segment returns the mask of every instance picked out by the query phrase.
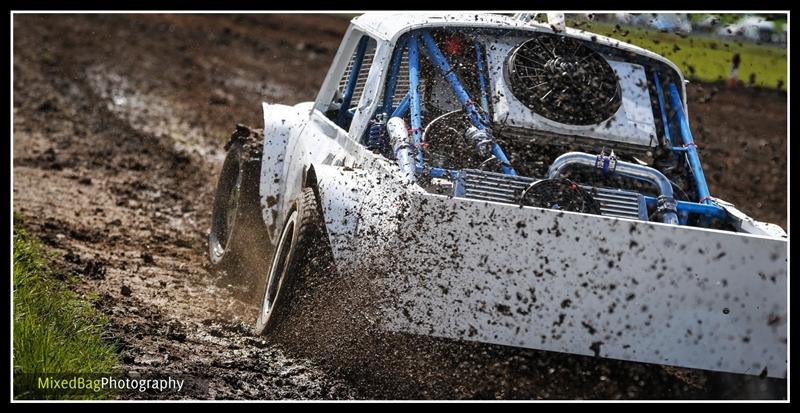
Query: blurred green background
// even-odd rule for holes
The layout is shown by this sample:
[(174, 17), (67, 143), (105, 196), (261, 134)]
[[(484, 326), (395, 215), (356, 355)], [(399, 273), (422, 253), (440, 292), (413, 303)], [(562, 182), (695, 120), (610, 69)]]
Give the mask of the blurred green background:
[(775, 89), (786, 90), (787, 70), (787, 56), (786, 35), (788, 31), (786, 14), (757, 15), (749, 14), (627, 14), (619, 13), (590, 15), (580, 14), (567, 14), (567, 25), (613, 38), (645, 48), (666, 57), (679, 66), (688, 79), (707, 82), (723, 81), (729, 77), (732, 56), (737, 53), (742, 57), (737, 79), (745, 85)]

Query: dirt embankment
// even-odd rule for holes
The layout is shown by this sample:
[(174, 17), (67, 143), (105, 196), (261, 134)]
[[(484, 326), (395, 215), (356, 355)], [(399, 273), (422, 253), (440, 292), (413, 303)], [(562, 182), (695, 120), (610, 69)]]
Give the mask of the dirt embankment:
[[(245, 16), (194, 15), (18, 16), (14, 20), (14, 208), (24, 216), (33, 233), (62, 254), (63, 270), (82, 275), (81, 289), (101, 293), (96, 305), (110, 316), (127, 371), (190, 374), (201, 382), (180, 397), (194, 398), (499, 398), (583, 398), (738, 397), (743, 381), (721, 391), (714, 383), (720, 377), (695, 372), (471, 344), (442, 343), (436, 340), (384, 342), (363, 358), (333, 360), (286, 346), (277, 346), (251, 334), (254, 307), (237, 299), (229, 286), (220, 283), (207, 269), (206, 242), (213, 185), (224, 154), (220, 147), (236, 123), (261, 124), (260, 101), (291, 103), (313, 99), (346, 28), (348, 19), (321, 15)], [(786, 224), (786, 95), (773, 92), (713, 92), (713, 86), (690, 86), (690, 110), (713, 194), (733, 202), (756, 218)], [(378, 355), (380, 351), (396, 354), (388, 362)]]
[[(102, 294), (97, 304), (112, 318), (115, 339), (121, 341), (124, 367), (131, 371), (182, 374), (198, 378), (197, 387), (179, 396), (192, 398), (356, 398), (348, 385), (326, 374), (306, 359), (295, 359), (250, 333), (250, 307), (234, 298), (224, 285), (218, 287), (206, 267), (205, 244), (213, 186), (222, 155), (221, 143), (237, 121), (258, 124), (261, 99), (289, 102), (311, 98), (340, 39), (339, 30), (310, 35), (315, 18), (226, 18), (210, 16), (16, 16), (14, 45), (14, 205), (37, 236), (63, 254), (64, 271), (73, 271), (84, 276), (83, 289)], [(285, 43), (275, 32), (305, 33), (306, 43)]]

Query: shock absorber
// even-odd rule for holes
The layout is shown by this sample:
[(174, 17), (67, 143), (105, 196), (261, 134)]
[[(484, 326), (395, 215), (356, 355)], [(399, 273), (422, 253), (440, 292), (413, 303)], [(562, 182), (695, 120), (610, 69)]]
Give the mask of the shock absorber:
[(367, 148), (375, 152), (382, 153), (387, 153), (388, 149), (388, 142), (386, 128), (386, 124), (388, 116), (386, 113), (378, 113), (371, 122), (368, 133)]

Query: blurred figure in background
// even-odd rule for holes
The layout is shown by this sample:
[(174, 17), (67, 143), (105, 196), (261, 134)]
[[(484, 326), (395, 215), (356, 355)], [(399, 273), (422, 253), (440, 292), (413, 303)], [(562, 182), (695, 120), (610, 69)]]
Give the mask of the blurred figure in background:
[(741, 62), (741, 58), (739, 53), (735, 53), (731, 61), (731, 68), (727, 82), (727, 88), (732, 89), (736, 87), (738, 79), (738, 70)]

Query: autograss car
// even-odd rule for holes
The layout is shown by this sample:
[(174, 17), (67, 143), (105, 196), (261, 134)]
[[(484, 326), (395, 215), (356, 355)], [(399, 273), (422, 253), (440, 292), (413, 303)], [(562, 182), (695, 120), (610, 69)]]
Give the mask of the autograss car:
[[(688, 121), (684, 77), (672, 62), (647, 50), (567, 26), (556, 17), (547, 24), (499, 15), (367, 14), (353, 19), (315, 101), (290, 106), (264, 103), (264, 130), (239, 127), (232, 137), (216, 190), (209, 241), (211, 262), (218, 270), (256, 279), (261, 306), (255, 329), (269, 335), (303, 294), (293, 294), (298, 263), (309, 262), (321, 244), (331, 252), (332, 269), (341, 280), (368, 274), (370, 292), (385, 299), (376, 322), (386, 330), (626, 360), (785, 378), (787, 370), (787, 235), (779, 226), (756, 221), (710, 193)], [(265, 257), (268, 266), (254, 264)]]

